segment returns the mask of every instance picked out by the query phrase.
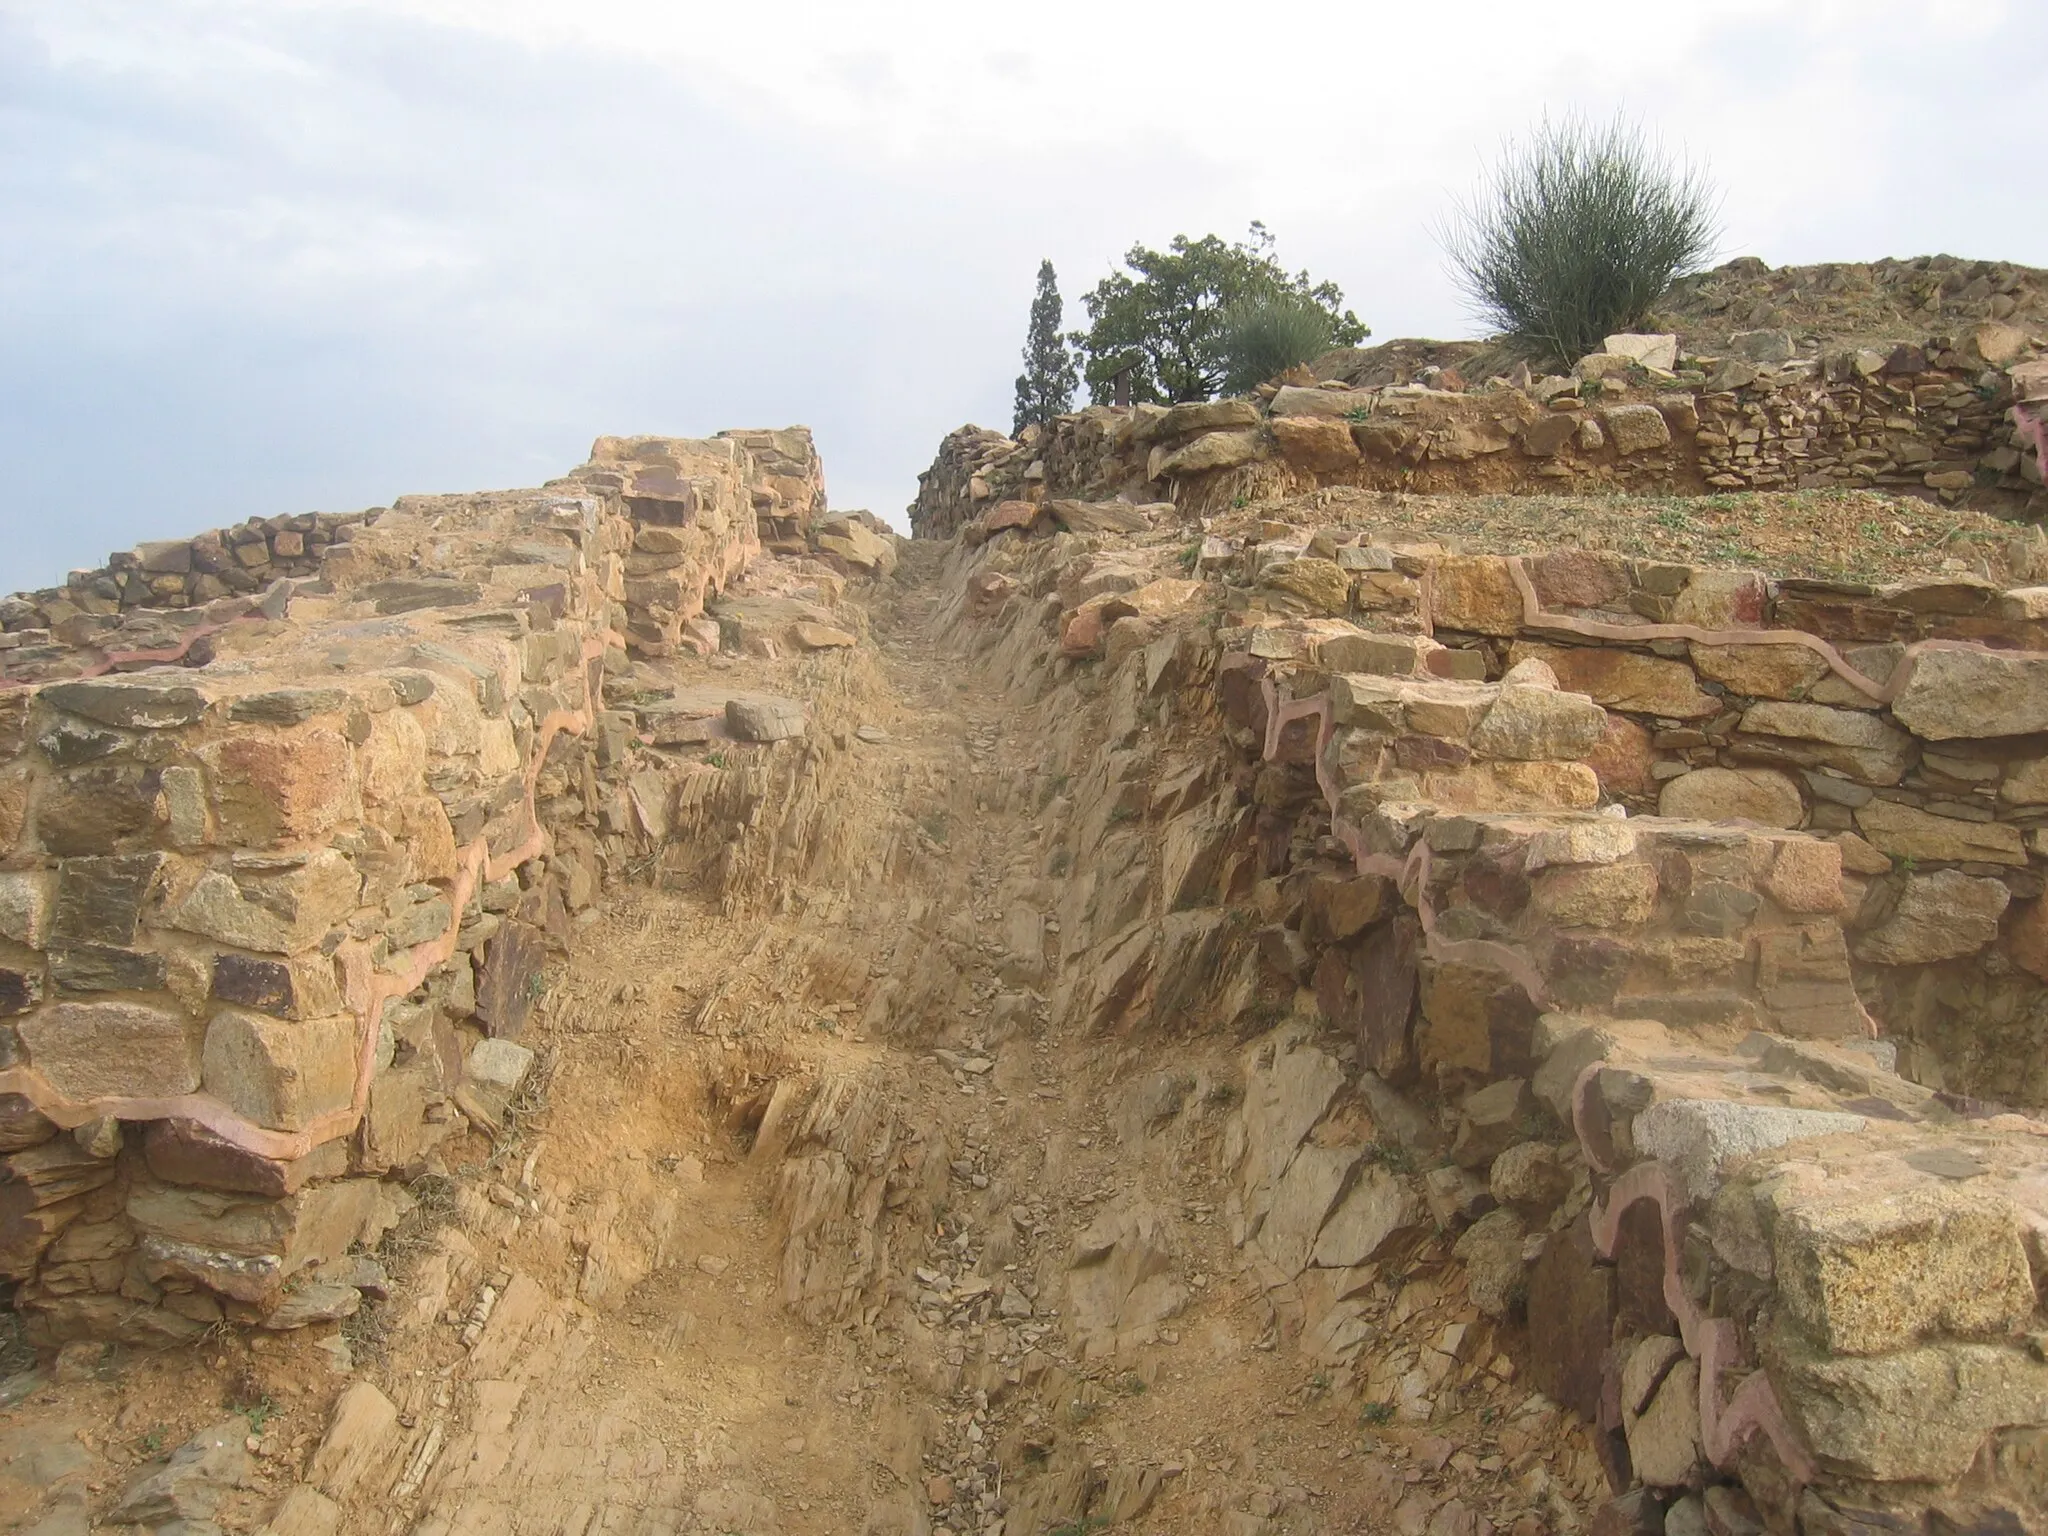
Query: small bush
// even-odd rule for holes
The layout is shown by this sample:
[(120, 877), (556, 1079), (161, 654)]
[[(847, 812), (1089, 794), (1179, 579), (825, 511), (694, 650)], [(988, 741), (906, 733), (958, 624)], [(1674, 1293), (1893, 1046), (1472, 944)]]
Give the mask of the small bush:
[(1511, 147), (1485, 179), (1477, 199), (1460, 209), (1440, 235), (1456, 279), (1479, 315), (1536, 357), (1567, 364), (1600, 347), (1606, 335), (1640, 324), (1675, 278), (1701, 269), (1718, 241), (1717, 196), (1702, 170), (1666, 159), (1635, 125), (1619, 118), (1602, 129), (1576, 119), (1543, 124), (1526, 144)]
[(1226, 365), (1225, 390), (1232, 394), (1246, 394), (1261, 383), (1308, 362), (1332, 348), (1334, 333), (1329, 312), (1311, 301), (1283, 292), (1238, 301), (1226, 309), (1222, 321), (1222, 349)]

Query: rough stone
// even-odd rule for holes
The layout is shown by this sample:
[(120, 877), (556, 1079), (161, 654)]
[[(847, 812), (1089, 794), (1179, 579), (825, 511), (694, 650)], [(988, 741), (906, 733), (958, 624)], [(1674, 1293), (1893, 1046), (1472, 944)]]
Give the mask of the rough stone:
[(1860, 1132), (1866, 1123), (1862, 1117), (1836, 1111), (1806, 1109), (1715, 1099), (1671, 1099), (1655, 1102), (1636, 1115), (1630, 1130), (1639, 1153), (1659, 1159), (1678, 1174), (1694, 1205), (1705, 1206), (1718, 1187), (1723, 1168), (1732, 1160), (1803, 1139)]
[(1766, 827), (1795, 828), (1804, 820), (1805, 807), (1797, 784), (1787, 775), (1772, 769), (1731, 769), (1708, 766), (1668, 780), (1659, 798), (1659, 814), (1667, 817), (1708, 821), (1745, 821)]
[(1871, 712), (1837, 709), (1815, 704), (1773, 701), (1756, 704), (1744, 713), (1740, 728), (1742, 732), (1823, 744), (1816, 755), (1818, 760), (1850, 773), (1863, 782), (1884, 785), (1897, 784), (1911, 762), (1912, 739)]
[(1260, 586), (1263, 591), (1282, 595), (1283, 599), (1312, 613), (1341, 615), (1349, 610), (1351, 597), (1351, 577), (1334, 561), (1304, 557), (1269, 567), (1260, 575)]
[(403, 1438), (397, 1407), (372, 1383), (357, 1380), (337, 1399), (327, 1431), (306, 1470), (307, 1481), (335, 1500), (346, 1500), (383, 1491), (380, 1482)]
[(1604, 709), (1583, 695), (1536, 687), (1504, 686), (1473, 732), (1470, 743), (1475, 750), (1494, 757), (1524, 761), (1583, 758), (1599, 744), (1604, 735), (1607, 717)]
[(469, 1053), (463, 1079), (463, 1093), (493, 1122), (502, 1115), (516, 1097), (533, 1065), (534, 1055), (532, 1051), (509, 1040), (487, 1039), (474, 1044)]
[(1842, 881), (1842, 850), (1838, 844), (1814, 839), (1799, 838), (1780, 842), (1764, 882), (1766, 891), (1777, 904), (1789, 912), (1804, 914), (1839, 912), (1846, 905)]
[(1768, 608), (1768, 585), (1757, 572), (1733, 570), (1695, 570), (1673, 603), (1671, 622), (1713, 630), (1753, 628), (1761, 626)]
[(198, 1043), (180, 1014), (130, 1001), (57, 1002), (22, 1020), (16, 1027), (34, 1065), (61, 1094), (81, 1101), (113, 1096), (162, 1097), (192, 1092), (201, 1085)]
[(261, 847), (316, 838), (336, 826), (361, 816), (360, 789), (348, 740), (341, 732), (320, 725), (270, 735), (240, 734), (201, 749), (201, 756), (211, 770), (212, 806), (224, 839), (242, 847)]
[(2001, 823), (1973, 822), (1938, 815), (1887, 800), (1875, 799), (1855, 812), (1856, 824), (1866, 840), (1878, 850), (1893, 857), (1933, 862), (1980, 862), (2024, 866), (2028, 860), (2021, 830)]
[(1517, 641), (1510, 650), (1511, 663), (1536, 656), (1551, 665), (1563, 689), (1586, 694), (1606, 708), (1675, 719), (1696, 719), (1719, 712), (1722, 702), (1701, 690), (1692, 669), (1683, 663), (1605, 647), (1570, 647)]
[(1399, 677), (1427, 677), (1429, 657), (1446, 649), (1425, 636), (1355, 633), (1325, 637), (1316, 644), (1316, 663), (1330, 672)]
[(124, 949), (106, 945), (78, 944), (50, 953), (50, 979), (60, 993), (162, 990), (169, 973), (165, 956), (153, 952)]
[(1237, 467), (1250, 462), (1259, 456), (1261, 445), (1259, 433), (1252, 431), (1216, 431), (1196, 438), (1182, 447), (1164, 455), (1148, 477), (1154, 479), (1175, 478)]
[(2007, 886), (1997, 879), (1969, 876), (1958, 871), (1944, 870), (1908, 876), (1892, 913), (1878, 926), (1858, 936), (1854, 947), (1859, 958), (1885, 965), (1922, 964), (1974, 953), (1997, 938), (2000, 920), (2011, 897)]
[(68, 858), (60, 864), (56, 902), (48, 942), (59, 947), (88, 943), (127, 946), (136, 942), (142, 911), (165, 861), (160, 853)]
[(296, 725), (320, 715), (334, 713), (347, 707), (351, 701), (348, 692), (340, 687), (290, 687), (242, 696), (233, 700), (229, 708), (229, 718), (236, 723), (255, 723), (275, 725)]
[(766, 695), (753, 695), (727, 699), (725, 707), (726, 724), (735, 738), (747, 742), (770, 743), (802, 736), (808, 727), (804, 707), (794, 700)]
[(1535, 1103), (1525, 1079), (1504, 1078), (1468, 1095), (1462, 1103), (1458, 1126), (1450, 1156), (1459, 1166), (1474, 1170), (1488, 1168), (1510, 1145), (1530, 1134)]
[(1592, 866), (1562, 867), (1545, 871), (1535, 883), (1534, 902), (1550, 922), (1561, 927), (1628, 928), (1647, 922), (1654, 913), (1659, 893), (1659, 878), (1655, 866), (1634, 862)]
[(1780, 1190), (1770, 1232), (1778, 1294), (1814, 1340), (1831, 1353), (1873, 1356), (1909, 1347), (1934, 1334), (1978, 1337), (2016, 1334), (2025, 1329), (2036, 1305), (2034, 1285), (2014, 1206), (1998, 1194), (1929, 1180), (1903, 1188), (1867, 1188), (1831, 1183), (1820, 1198), (1801, 1199)]
[(1653, 404), (1639, 403), (1613, 406), (1603, 411), (1601, 417), (1607, 435), (1619, 455), (1628, 456), (1669, 446), (1672, 440), (1670, 429), (1663, 415)]
[(170, 729), (194, 724), (203, 716), (209, 701), (189, 683), (150, 680), (134, 677), (119, 679), (106, 678), (48, 684), (40, 690), (40, 697), (59, 709), (113, 728), (149, 730)]
[(1657, 786), (1656, 770), (1658, 759), (1650, 732), (1643, 726), (1622, 714), (1609, 714), (1601, 741), (1582, 759), (1597, 775), (1602, 790), (1611, 798), (1648, 796)]
[(1484, 1314), (1497, 1318), (1505, 1317), (1525, 1301), (1527, 1285), (1523, 1253), (1525, 1230), (1521, 1218), (1511, 1210), (1498, 1209), (1481, 1216), (1453, 1245), (1453, 1254), (1464, 1263), (1468, 1300)]
[(1824, 1464), (1847, 1475), (1891, 1482), (1947, 1483), (1963, 1477), (1996, 1427), (2048, 1421), (2048, 1364), (2026, 1350), (1989, 1344), (1946, 1343), (1872, 1357), (1825, 1355), (1783, 1336), (1767, 1341), (1766, 1362), (1789, 1420)]
[(324, 956), (287, 960), (273, 960), (225, 951), (214, 958), (210, 992), (219, 1001), (251, 1008), (283, 1019), (304, 1019), (337, 1012), (341, 1009), (341, 993), (335, 981), (333, 963)]
[(1283, 458), (1300, 469), (1315, 474), (1338, 474), (1359, 463), (1360, 455), (1348, 424), (1340, 418), (1297, 416), (1274, 416), (1270, 426)]
[(1432, 569), (1432, 621), (1439, 628), (1510, 637), (1520, 630), (1523, 617), (1523, 601), (1504, 560), (1496, 557), (1451, 555), (1439, 558)]
[(204, 874), (170, 916), (174, 926), (244, 949), (288, 954), (304, 951), (347, 917), (355, 906), (362, 881), (348, 858), (337, 849), (325, 848), (277, 869), (249, 865), (233, 875), (217, 870)]
[[(1701, 1457), (1698, 1364), (1690, 1359), (1679, 1359), (1669, 1370), (1646, 1410), (1637, 1415), (1624, 1403), (1624, 1425), (1633, 1469), (1646, 1485), (1659, 1488), (1682, 1487), (1698, 1483)], [(1647, 1339), (1639, 1349), (1653, 1343)]]
[(1799, 700), (1830, 671), (1824, 658), (1804, 646), (1779, 644), (1717, 645), (1694, 643), (1691, 647), (1692, 662), (1700, 675), (1722, 684), (1735, 694), (1747, 697), (1782, 700)]
[(1526, 1141), (1507, 1148), (1494, 1159), (1487, 1179), (1494, 1198), (1501, 1206), (1511, 1206), (1531, 1216), (1544, 1215), (1561, 1203), (1571, 1188), (1571, 1175), (1555, 1147), (1541, 1141)]
[(1599, 1261), (1586, 1218), (1581, 1217), (1549, 1238), (1530, 1278), (1527, 1305), (1533, 1383), (1537, 1388), (1590, 1423), (1598, 1417), (1606, 1354), (1610, 1348), (1615, 1306), (1613, 1267)]
[(1911, 673), (1891, 707), (1895, 720), (1925, 740), (2004, 737), (2048, 730), (2048, 653), (2012, 653), (1974, 649), (1936, 649), (1919, 654)]
[(133, 1483), (107, 1516), (111, 1522), (161, 1527), (176, 1521), (181, 1529), (191, 1530), (196, 1522), (209, 1522), (222, 1500), (232, 1491), (250, 1484), (255, 1465), (245, 1443), (249, 1435), (248, 1422), (237, 1415), (200, 1432), (173, 1454), (166, 1465), (149, 1472)]
[(1420, 1230), (1426, 1211), (1412, 1181), (1382, 1167), (1364, 1165), (1351, 1187), (1324, 1224), (1313, 1249), (1312, 1262), (1318, 1266), (1341, 1269), (1379, 1260)]
[(301, 1021), (288, 1021), (241, 1009), (225, 1009), (216, 1014), (207, 1028), (202, 1057), (202, 1085), (206, 1092), (250, 1120), (276, 1130), (302, 1130), (321, 1114), (349, 1106), (356, 1076), (354, 1022), (348, 1014)]

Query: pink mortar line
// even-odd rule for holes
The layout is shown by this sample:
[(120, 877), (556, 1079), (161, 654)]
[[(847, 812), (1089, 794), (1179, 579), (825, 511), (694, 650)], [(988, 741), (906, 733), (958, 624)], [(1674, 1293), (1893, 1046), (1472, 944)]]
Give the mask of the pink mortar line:
[[(206, 1094), (166, 1097), (109, 1096), (86, 1100), (67, 1099), (35, 1068), (20, 1066), (0, 1070), (0, 1093), (22, 1094), (44, 1115), (65, 1129), (103, 1118), (142, 1121), (173, 1118), (195, 1120), (225, 1141), (256, 1155), (280, 1161), (296, 1161), (327, 1141), (352, 1133), (362, 1120), (374, 1071), (384, 1003), (411, 992), (455, 952), (462, 916), (479, 882), (502, 879), (521, 864), (545, 852), (552, 842), (538, 820), (535, 792), (553, 738), (564, 730), (581, 735), (594, 719), (592, 684), (586, 677), (586, 703), (582, 709), (552, 711), (542, 720), (523, 779), (523, 810), (530, 829), (524, 842), (493, 859), (483, 835), (458, 852), (459, 865), (450, 895), (452, 918), (441, 936), (410, 951), (411, 963), (401, 976), (377, 972), (370, 958), (370, 947), (361, 940), (348, 940), (336, 950), (343, 967), (345, 996), (357, 1014), (361, 1037), (350, 1105), (321, 1114), (299, 1132), (280, 1131), (254, 1124)], [(601, 658), (608, 642), (621, 643), (614, 632), (584, 639), (581, 664)]]
[[(1766, 1371), (1752, 1369), (1723, 1406), (1719, 1396), (1723, 1373), (1740, 1366), (1742, 1354), (1739, 1333), (1733, 1321), (1709, 1315), (1688, 1295), (1678, 1270), (1685, 1204), (1663, 1164), (1652, 1159), (1635, 1165), (1613, 1182), (1605, 1205), (1593, 1208), (1591, 1230), (1596, 1250), (1603, 1258), (1614, 1259), (1623, 1212), (1642, 1199), (1657, 1205), (1663, 1244), (1663, 1298), (1678, 1324), (1685, 1349), (1700, 1365), (1698, 1409), (1703, 1449), (1715, 1466), (1727, 1469), (1739, 1445), (1752, 1432), (1761, 1431), (1772, 1444), (1788, 1473), (1801, 1487), (1816, 1480), (1818, 1467), (1789, 1425)], [(1574, 1128), (1590, 1162), (1602, 1166), (1586, 1137), (1579, 1116), (1599, 1063), (1582, 1072), (1573, 1092)]]
[[(104, 675), (119, 665), (137, 662), (174, 663), (184, 659), (199, 640), (237, 625), (264, 621), (261, 613), (244, 609), (244, 613), (213, 623), (200, 625), (187, 632), (179, 644), (165, 648), (101, 652), (103, 659), (69, 675), (65, 680), (86, 680)], [(27, 680), (4, 675), (4, 654), (0, 654), (0, 689), (40, 686)]]

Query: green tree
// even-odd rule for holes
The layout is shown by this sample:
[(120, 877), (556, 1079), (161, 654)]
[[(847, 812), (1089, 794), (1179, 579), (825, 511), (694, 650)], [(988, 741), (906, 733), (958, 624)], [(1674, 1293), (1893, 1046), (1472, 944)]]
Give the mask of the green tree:
[(1026, 370), (1017, 378), (1013, 434), (1034, 423), (1046, 427), (1056, 416), (1071, 410), (1078, 381), (1077, 367), (1066, 337), (1062, 335), (1063, 306), (1053, 265), (1049, 259), (1041, 261), (1023, 356)]
[(1606, 335), (1639, 325), (1676, 277), (1697, 270), (1711, 257), (1718, 239), (1717, 196), (1702, 170), (1669, 160), (1647, 142), (1640, 128), (1620, 117), (1597, 129), (1576, 117), (1557, 123), (1544, 122), (1526, 143), (1510, 147), (1487, 175), (1475, 200), (1460, 208), (1439, 234), (1453, 271), (1476, 312), (1538, 360), (1568, 365), (1602, 345)]
[(1288, 299), (1313, 307), (1327, 317), (1331, 345), (1351, 345), (1370, 334), (1353, 313), (1342, 308), (1343, 294), (1333, 282), (1315, 283), (1306, 271), (1290, 274), (1273, 258), (1273, 236), (1255, 220), (1245, 240), (1230, 245), (1214, 234), (1195, 240), (1177, 235), (1164, 252), (1135, 244), (1124, 256), (1125, 271), (1113, 272), (1082, 298), (1091, 326), (1072, 338), (1086, 356), (1085, 376), (1095, 399), (1107, 397), (1113, 376), (1129, 366), (1132, 400), (1177, 403), (1210, 398), (1230, 380), (1229, 318), (1251, 306)]

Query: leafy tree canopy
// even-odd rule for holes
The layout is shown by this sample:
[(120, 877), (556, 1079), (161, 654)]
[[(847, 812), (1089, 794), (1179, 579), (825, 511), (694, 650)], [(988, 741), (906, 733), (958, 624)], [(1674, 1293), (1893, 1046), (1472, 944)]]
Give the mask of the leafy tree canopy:
[(1352, 345), (1370, 333), (1351, 311), (1342, 308), (1343, 294), (1333, 282), (1315, 283), (1306, 271), (1289, 274), (1273, 256), (1274, 237), (1255, 220), (1245, 240), (1231, 244), (1212, 234), (1194, 240), (1178, 235), (1164, 252), (1136, 244), (1124, 255), (1124, 268), (1103, 279), (1082, 300), (1091, 324), (1072, 338), (1086, 358), (1084, 373), (1094, 399), (1107, 399), (1113, 376), (1130, 364), (1132, 400), (1175, 403), (1212, 398), (1229, 381), (1232, 363), (1227, 346), (1227, 313), (1239, 313), (1244, 306), (1288, 295), (1328, 315), (1332, 345)]

